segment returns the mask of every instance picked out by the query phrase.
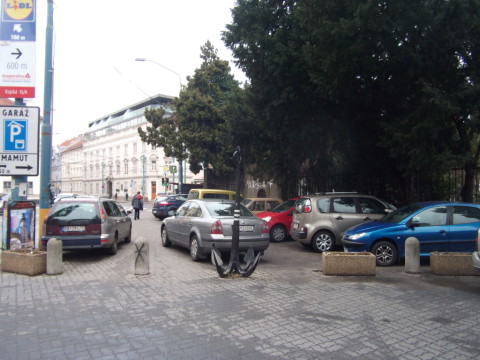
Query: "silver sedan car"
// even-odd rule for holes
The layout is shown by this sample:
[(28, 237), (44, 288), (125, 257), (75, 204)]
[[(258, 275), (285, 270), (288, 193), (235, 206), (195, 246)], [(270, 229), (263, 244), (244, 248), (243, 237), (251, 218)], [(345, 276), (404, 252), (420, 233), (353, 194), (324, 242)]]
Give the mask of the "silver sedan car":
[[(212, 244), (215, 244), (216, 249), (223, 253), (230, 252), (232, 244), (232, 228), (234, 221), (235, 202), (231, 200), (209, 199), (200, 200), (196, 199), (187, 201), (179, 207), (174, 215), (164, 219), (161, 228), (161, 238), (163, 247), (170, 247), (173, 243), (189, 249), (192, 260), (199, 261), (211, 253)], [(244, 206), (240, 204), (240, 229), (239, 248), (240, 252), (245, 252), (251, 247), (256, 252), (267, 250), (269, 244), (269, 228), (267, 222), (257, 217)]]

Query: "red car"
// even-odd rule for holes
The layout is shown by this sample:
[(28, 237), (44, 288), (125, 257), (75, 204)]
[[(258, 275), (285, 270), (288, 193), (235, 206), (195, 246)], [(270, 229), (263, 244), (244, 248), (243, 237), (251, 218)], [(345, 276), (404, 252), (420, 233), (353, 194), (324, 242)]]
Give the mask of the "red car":
[(265, 220), (268, 224), (270, 228), (270, 240), (273, 242), (277, 242), (284, 241), (290, 234), (290, 227), (292, 222), (294, 205), (298, 197), (288, 200), (278, 205), (269, 211), (261, 212), (255, 215)]

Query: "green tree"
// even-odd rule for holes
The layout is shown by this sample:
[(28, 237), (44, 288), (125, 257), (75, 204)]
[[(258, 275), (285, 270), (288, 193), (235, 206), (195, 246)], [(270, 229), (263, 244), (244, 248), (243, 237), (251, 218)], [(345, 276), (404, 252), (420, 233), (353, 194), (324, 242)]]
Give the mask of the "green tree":
[[(476, 0), (322, 0), (285, 1), (281, 0), (239, 0), (232, 12), (233, 20), (224, 34), (224, 41), (232, 50), (240, 66), (251, 80), (252, 101), (256, 124), (255, 131), (264, 137), (263, 158), (258, 158), (259, 163), (272, 164), (270, 172), (279, 174), (302, 170), (314, 175), (332, 170), (383, 168), (393, 174), (400, 173), (406, 183), (419, 170), (428, 175), (426, 181), (433, 185), (440, 174), (455, 164), (463, 166), (467, 175), (462, 199), (472, 201), (472, 168), (477, 167), (479, 150), (478, 112), (479, 56), (479, 16), (480, 2)], [(280, 164), (282, 158), (289, 164)]]
[(220, 59), (217, 55), (217, 51), (208, 40), (201, 48), (202, 63), (193, 76), (189, 77), (187, 86), (182, 88), (178, 98), (174, 99), (171, 105), (174, 112), (173, 116), (166, 118), (164, 109), (146, 110), (145, 115), (150, 124), (146, 131), (138, 130), (142, 141), (163, 147), (167, 156), (174, 156), (179, 160), (188, 159), (190, 170), (195, 173), (204, 170), (205, 178), (204, 184), (208, 187), (207, 178), (208, 170), (217, 175), (232, 173), (233, 169), (231, 158), (235, 148), (239, 144), (233, 133), (235, 119), (240, 115), (242, 107), (242, 91), (238, 83), (230, 72), (229, 63)]
[(145, 109), (145, 118), (150, 124), (144, 132), (139, 126), (138, 132), (142, 141), (148, 144), (163, 148), (166, 156), (175, 158), (180, 162), (186, 160), (187, 156), (186, 150), (180, 134), (178, 130), (178, 121), (176, 116), (167, 116), (164, 107), (153, 109)]

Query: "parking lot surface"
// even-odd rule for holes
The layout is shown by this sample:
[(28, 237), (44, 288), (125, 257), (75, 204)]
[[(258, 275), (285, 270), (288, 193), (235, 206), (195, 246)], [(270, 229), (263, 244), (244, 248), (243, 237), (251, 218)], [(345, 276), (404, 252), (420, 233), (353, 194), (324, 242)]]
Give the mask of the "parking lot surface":
[(403, 266), (377, 269), (376, 277), (325, 276), (320, 270), (321, 256), (292, 241), (271, 244), (251, 278), (220, 278), (210, 261), (196, 263), (190, 260), (188, 251), (179, 247), (163, 248), (160, 241), (160, 221), (154, 218), (149, 211), (143, 211), (140, 220), (133, 223), (133, 241), (141, 236), (150, 242), (150, 275), (134, 276), (135, 243), (121, 245), (116, 256), (95, 252), (64, 252), (65, 273), (58, 275), (42, 275), (33, 277), (0, 272), (0, 359), (269, 359), (478, 359), (480, 355), (480, 276), (437, 276), (430, 273), (428, 263), (422, 265), (420, 275), (405, 274)]

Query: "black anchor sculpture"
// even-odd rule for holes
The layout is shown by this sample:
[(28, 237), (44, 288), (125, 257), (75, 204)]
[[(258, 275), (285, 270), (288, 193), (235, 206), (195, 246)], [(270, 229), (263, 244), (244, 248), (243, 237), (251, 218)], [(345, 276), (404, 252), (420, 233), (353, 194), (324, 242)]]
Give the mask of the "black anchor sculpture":
[(220, 277), (224, 278), (232, 274), (238, 274), (244, 277), (249, 277), (255, 270), (263, 252), (260, 252), (255, 256), (253, 248), (250, 247), (244, 257), (245, 267), (241, 266), (239, 258), (239, 234), (240, 212), (240, 174), (241, 152), (240, 148), (238, 145), (233, 155), (233, 159), (236, 163), (236, 195), (234, 215), (234, 222), (232, 228), (233, 231), (232, 236), (232, 245), (228, 267), (223, 267), (223, 262), (219, 251), (215, 248), (215, 244), (212, 245), (212, 255), (211, 253), (212, 263), (215, 265)]

